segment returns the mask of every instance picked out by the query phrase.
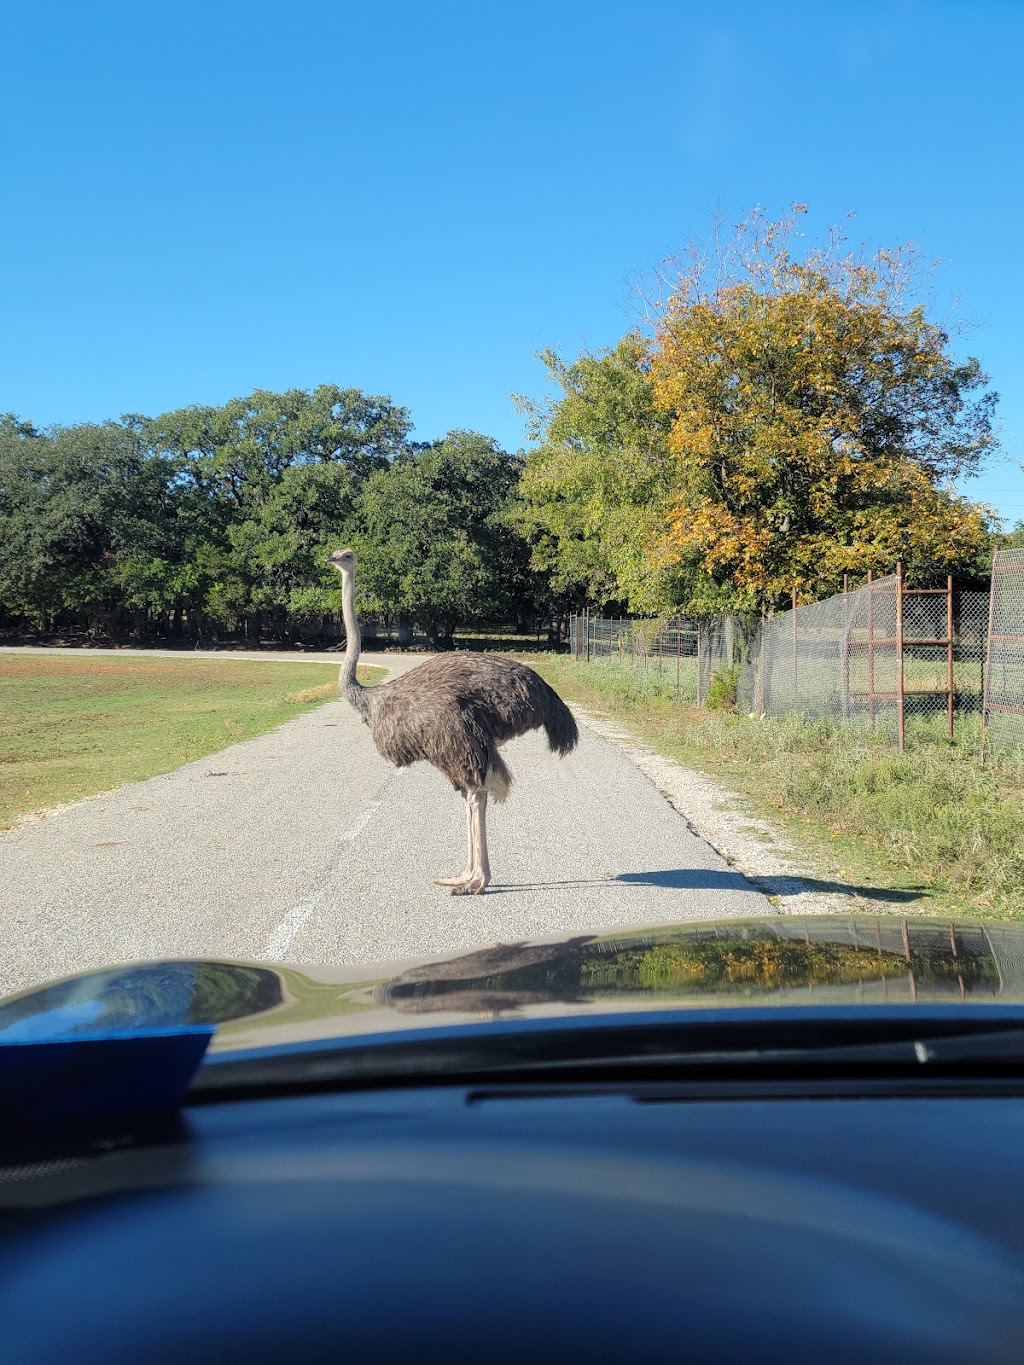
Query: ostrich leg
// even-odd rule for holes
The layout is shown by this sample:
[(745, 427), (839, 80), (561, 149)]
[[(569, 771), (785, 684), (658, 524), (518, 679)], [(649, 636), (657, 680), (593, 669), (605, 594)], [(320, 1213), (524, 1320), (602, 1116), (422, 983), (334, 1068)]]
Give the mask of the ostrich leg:
[[(473, 818), (472, 810), (467, 793), (459, 788), (466, 804), (467, 834), (467, 854), (465, 871), (457, 877), (435, 879), (435, 885), (456, 888), (462, 888), (472, 879), (474, 866), (474, 841)], [(453, 888), (452, 894), (458, 894)]]
[(486, 818), (487, 790), (469, 791), (466, 798), (467, 806), (470, 818), (471, 876), (465, 881), (452, 886), (452, 895), (472, 895), (482, 893), (490, 881), (490, 870), (486, 838)]

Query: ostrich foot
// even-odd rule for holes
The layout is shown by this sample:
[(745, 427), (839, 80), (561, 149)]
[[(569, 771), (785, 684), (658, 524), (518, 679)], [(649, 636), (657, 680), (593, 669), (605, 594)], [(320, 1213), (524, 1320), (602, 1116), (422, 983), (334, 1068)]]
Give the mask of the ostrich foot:
[(473, 876), (472, 869), (468, 869), (457, 877), (447, 878), (441, 877), (434, 879), (434, 884), (438, 886), (462, 887), (472, 880)]
[(451, 894), (455, 896), (468, 895), (478, 895), (483, 893), (488, 883), (489, 879), (478, 873), (473, 875), (466, 881), (453, 884)]

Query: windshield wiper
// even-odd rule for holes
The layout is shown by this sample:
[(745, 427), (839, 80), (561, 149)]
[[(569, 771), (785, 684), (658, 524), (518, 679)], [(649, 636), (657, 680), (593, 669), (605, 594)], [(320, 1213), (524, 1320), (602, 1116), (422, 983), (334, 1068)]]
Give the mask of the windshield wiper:
[(1016, 1017), (1004, 1025), (989, 1018), (962, 1021), (961, 1027), (936, 1019), (816, 1021), (789, 1019), (776, 1021), (735, 1021), (704, 1026), (690, 1021), (608, 1023), (579, 1027), (502, 1024), (474, 1030), (457, 1029), (368, 1040), (339, 1040), (302, 1047), (271, 1048), (248, 1054), (214, 1054), (200, 1072), (190, 1092), (190, 1100), (292, 1092), (304, 1088), (355, 1088), (453, 1084), (718, 1079), (785, 1076), (842, 1077), (900, 1075), (956, 1076), (989, 1074), (1024, 1076), (1024, 1027)]
[[(577, 1059), (572, 1063), (576, 1068), (597, 1070), (636, 1067), (645, 1069), (691, 1071), (790, 1068), (835, 1069), (891, 1067), (904, 1069), (994, 1066), (1024, 1068), (1024, 1028), (948, 1036), (944, 1035), (881, 1041), (819, 1046), (812, 1043), (786, 1047), (739, 1047), (670, 1051), (655, 1055), (647, 1053), (623, 1054)], [(550, 1063), (538, 1059), (530, 1068), (539, 1071), (565, 1064), (554, 1058)]]

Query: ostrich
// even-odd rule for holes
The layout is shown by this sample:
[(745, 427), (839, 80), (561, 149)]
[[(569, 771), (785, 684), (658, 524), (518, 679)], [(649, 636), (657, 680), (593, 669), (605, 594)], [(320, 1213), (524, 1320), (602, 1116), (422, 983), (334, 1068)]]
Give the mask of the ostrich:
[(361, 644), (354, 604), (355, 555), (351, 549), (341, 549), (328, 557), (342, 577), (342, 608), (346, 634), (346, 650), (339, 676), (339, 689), (369, 727), (376, 747), (384, 758), (399, 768), (425, 759), (449, 779), (466, 803), (468, 849), (466, 870), (457, 877), (435, 879), (438, 886), (450, 886), (452, 895), (480, 895), (491, 880), (486, 837), (486, 807), (489, 794), (497, 803), (505, 800), (512, 778), (498, 750), (506, 740), (543, 726), (550, 750), (563, 757), (577, 745), (578, 733), (574, 718), (558, 694), (529, 667), (509, 659), (459, 652), (437, 656), (386, 684), (365, 688), (355, 679)]

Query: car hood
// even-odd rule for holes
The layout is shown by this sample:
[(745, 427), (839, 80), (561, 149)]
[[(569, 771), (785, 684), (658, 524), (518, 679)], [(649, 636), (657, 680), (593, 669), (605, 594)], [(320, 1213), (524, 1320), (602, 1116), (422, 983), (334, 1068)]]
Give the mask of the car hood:
[(215, 1024), (215, 1052), (513, 1019), (598, 1015), (665, 1009), (946, 1004), (1024, 1004), (1024, 925), (941, 922), (891, 917), (782, 917), (775, 919), (689, 923), (651, 929), (492, 946), (461, 955), (408, 963), (348, 968), (202, 960), (135, 963), (79, 975), (0, 1000), (0, 1043)]

